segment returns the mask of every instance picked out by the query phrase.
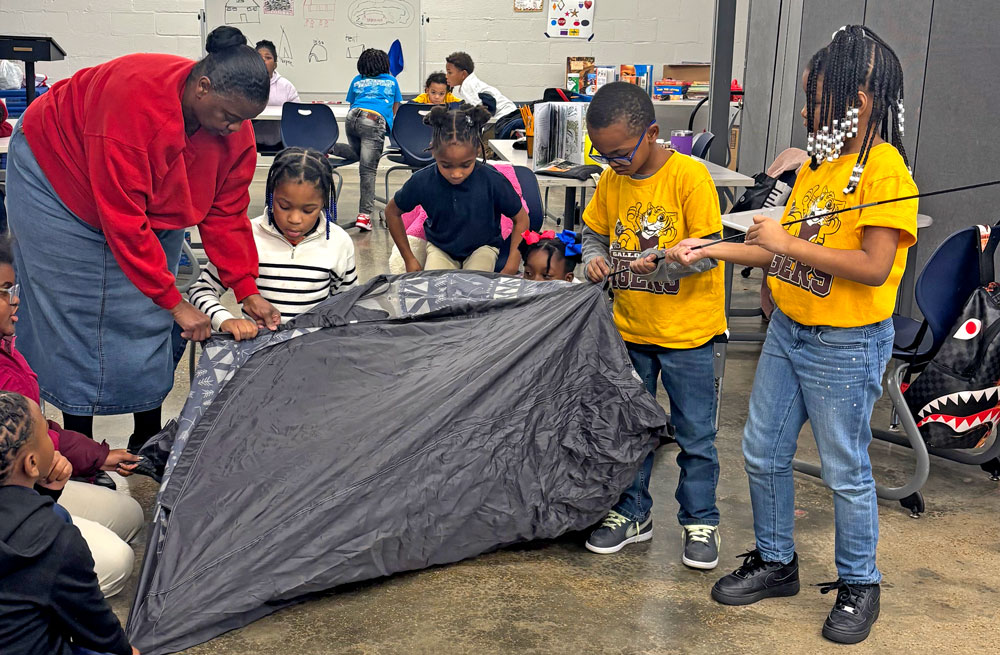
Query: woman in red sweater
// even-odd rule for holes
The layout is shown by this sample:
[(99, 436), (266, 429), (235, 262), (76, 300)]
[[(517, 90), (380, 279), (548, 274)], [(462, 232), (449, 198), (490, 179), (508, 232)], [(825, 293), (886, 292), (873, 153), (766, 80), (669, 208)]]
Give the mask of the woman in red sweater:
[(247, 213), (249, 188), (256, 164), (255, 139), (247, 121), (261, 112), (269, 96), (267, 68), (239, 30), (225, 25), (211, 32), (206, 43), (207, 57), (197, 62), (171, 55), (135, 53), (77, 73), (32, 102), (16, 127), (10, 143), (7, 180), (9, 224), (15, 240), (15, 264), (21, 285), (20, 348), (39, 378), (41, 397), (63, 411), (65, 427), (92, 436), (93, 415), (134, 413), (136, 427), (128, 447), (135, 450), (160, 429), (160, 406), (172, 386), (171, 325), (175, 321), (188, 339), (205, 340), (211, 333), (210, 319), (182, 298), (173, 281), (185, 228), (197, 225), (207, 253), (223, 281), (263, 327), (276, 328), (281, 314), (259, 294), (255, 283), (258, 261)]

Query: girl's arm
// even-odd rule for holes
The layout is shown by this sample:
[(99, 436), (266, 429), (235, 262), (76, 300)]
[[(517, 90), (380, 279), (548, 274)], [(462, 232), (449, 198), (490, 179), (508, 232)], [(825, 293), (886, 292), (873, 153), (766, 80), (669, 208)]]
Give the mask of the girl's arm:
[(384, 212), (388, 229), (392, 238), (400, 253), (404, 261), (407, 272), (412, 272), (421, 271), (422, 267), (420, 263), (416, 258), (411, 250), (404, 226), (402, 220), (402, 212), (396, 204), (394, 198), (389, 200)]
[[(758, 267), (767, 269), (775, 254), (758, 246), (750, 246), (743, 243), (728, 242), (699, 238), (690, 238), (683, 240), (676, 246), (665, 253), (667, 259), (689, 266), (702, 259), (711, 258), (746, 266)], [(691, 250), (693, 246), (710, 245), (710, 247)]]
[(519, 212), (515, 215), (513, 220), (514, 224), (510, 240), (510, 247), (507, 261), (501, 273), (507, 275), (515, 275), (519, 272), (521, 258), (518, 248), (519, 244), (522, 239), (522, 233), (528, 230), (530, 226), (530, 222), (528, 214), (522, 206)]
[(401, 103), (399, 102), (394, 102), (392, 110), (393, 114), (394, 117), (398, 111), (399, 108)]
[(746, 243), (759, 246), (774, 253), (787, 256), (832, 275), (870, 286), (880, 286), (885, 283), (892, 269), (900, 237), (900, 230), (895, 228), (870, 226), (864, 228), (861, 248), (856, 250), (843, 250), (829, 248), (792, 236), (776, 220), (762, 216), (754, 216), (754, 224), (747, 233)]

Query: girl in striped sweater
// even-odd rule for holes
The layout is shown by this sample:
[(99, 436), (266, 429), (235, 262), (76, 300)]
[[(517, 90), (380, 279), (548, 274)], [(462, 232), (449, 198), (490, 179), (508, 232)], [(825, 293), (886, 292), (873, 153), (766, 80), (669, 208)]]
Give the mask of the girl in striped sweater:
[[(336, 209), (333, 188), (333, 171), (326, 157), (313, 149), (287, 148), (276, 156), (267, 178), (265, 214), (251, 221), (259, 259), (259, 275), (257, 282), (260, 293), (280, 311), (282, 323), (310, 309), (323, 300), (352, 286), (357, 282), (354, 247), (351, 239), (335, 222)], [(213, 330), (231, 333), (237, 341), (255, 337), (259, 326), (255, 320), (234, 317), (221, 303), (220, 297), (226, 290), (214, 266), (209, 264), (188, 292), (190, 302), (211, 318)]]

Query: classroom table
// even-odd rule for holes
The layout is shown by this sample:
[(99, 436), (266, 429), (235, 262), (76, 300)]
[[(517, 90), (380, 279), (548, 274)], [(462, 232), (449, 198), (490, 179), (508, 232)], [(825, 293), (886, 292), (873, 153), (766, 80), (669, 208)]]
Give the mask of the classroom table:
[[(780, 221), (785, 213), (785, 206), (771, 208), (752, 210), (722, 215), (723, 237), (729, 237), (746, 232), (752, 224), (754, 215), (764, 215)], [(919, 238), (908, 254), (906, 267), (899, 286), (896, 312), (908, 317), (912, 310), (916, 263), (918, 258)], [(724, 270), (725, 288), (725, 313), (728, 321), (731, 317), (741, 317), (764, 316), (761, 308), (731, 308), (734, 265), (726, 261)], [(767, 332), (763, 331), (744, 333), (730, 331), (729, 342), (763, 342)], [(917, 214), (917, 231), (932, 226), (933, 220), (929, 215)]]
[(2, 137), (0, 140), (0, 154), (4, 154), (8, 152), (9, 146), (10, 141), (11, 137)]
[[(551, 188), (558, 187), (566, 189), (566, 204), (563, 223), (564, 229), (573, 229), (575, 222), (577, 189), (593, 188), (597, 185), (592, 178), (583, 180), (555, 177), (542, 174), (537, 174), (540, 188)], [(755, 183), (753, 178), (702, 159), (694, 158), (705, 165), (717, 187), (750, 187)], [(518, 150), (513, 147), (515, 140), (490, 140), (489, 145), (498, 156), (511, 164), (532, 168), (532, 163), (527, 156), (526, 150)]]
[[(259, 120), (280, 121), (282, 113), (282, 106), (267, 106), (259, 115), (251, 120)], [(334, 114), (339, 121), (345, 120), (350, 109), (350, 105), (345, 103), (304, 103), (307, 104), (326, 105), (332, 109)]]

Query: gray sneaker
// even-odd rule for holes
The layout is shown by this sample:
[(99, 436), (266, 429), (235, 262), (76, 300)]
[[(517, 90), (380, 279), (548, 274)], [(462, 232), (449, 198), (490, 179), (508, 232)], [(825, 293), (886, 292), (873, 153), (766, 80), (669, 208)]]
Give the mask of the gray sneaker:
[(701, 525), (688, 525), (683, 527), (683, 548), (682, 561), (684, 565), (695, 569), (710, 570), (715, 568), (718, 563), (721, 539), (717, 526)]
[(601, 554), (609, 554), (617, 552), (628, 544), (649, 541), (652, 537), (652, 520), (651, 516), (641, 523), (632, 520), (612, 510), (608, 514), (600, 527), (593, 531), (585, 544), (587, 549), (593, 552)]

